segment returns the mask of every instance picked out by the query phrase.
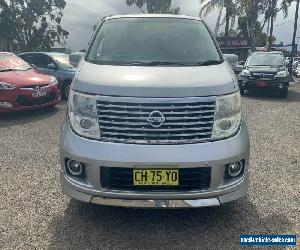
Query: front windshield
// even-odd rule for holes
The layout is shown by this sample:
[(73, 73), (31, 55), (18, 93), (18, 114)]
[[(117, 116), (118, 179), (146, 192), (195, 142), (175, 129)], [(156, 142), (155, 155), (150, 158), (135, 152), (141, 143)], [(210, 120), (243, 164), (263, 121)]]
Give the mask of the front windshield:
[(222, 62), (220, 55), (205, 25), (200, 21), (196, 20), (173, 18), (119, 18), (105, 21), (99, 31), (87, 56), (87, 61), (97, 64), (108, 64), (117, 65), (136, 64), (163, 63), (170, 64), (175, 63), (193, 65), (205, 62), (218, 63)]
[(63, 68), (67, 69), (71, 69), (75, 68), (70, 64), (69, 58), (69, 55), (67, 54), (63, 54), (61, 55), (57, 55), (53, 56), (56, 62)]
[(283, 66), (284, 64), (284, 60), (282, 56), (278, 54), (270, 54), (264, 53), (260, 53), (258, 54), (253, 54), (249, 59), (248, 66)]
[(10, 54), (0, 54), (0, 72), (15, 71), (24, 71), (32, 69), (32, 67), (27, 63), (17, 56)]

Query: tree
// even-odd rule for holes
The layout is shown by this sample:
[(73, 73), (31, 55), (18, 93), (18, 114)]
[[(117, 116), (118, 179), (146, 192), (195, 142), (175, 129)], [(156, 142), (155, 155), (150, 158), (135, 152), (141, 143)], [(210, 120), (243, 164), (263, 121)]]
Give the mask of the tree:
[(243, 33), (244, 31), (244, 37), (246, 32), (248, 34), (246, 35), (250, 38), (251, 42), (251, 51), (255, 51), (256, 46), (260, 46), (259, 45), (255, 43), (257, 42), (256, 36), (259, 36), (261, 39), (262, 31), (261, 25), (257, 26), (258, 21), (258, 17), (263, 14), (264, 14), (266, 7), (267, 3), (265, 2), (269, 0), (243, 0), (238, 2), (238, 11), (240, 15), (240, 17), (238, 23), (240, 27), (242, 21), (243, 23), (244, 28)]
[(172, 0), (126, 0), (127, 5), (130, 6), (134, 5), (138, 7), (141, 11), (142, 13), (146, 13), (145, 12), (143, 8), (145, 4), (146, 5), (147, 11), (148, 13), (167, 14), (167, 13), (172, 14), (180, 14), (180, 7), (172, 8), (172, 5), (171, 7)]
[[(229, 32), (229, 36), (232, 37), (237, 37), (238, 35), (237, 30), (233, 29), (230, 29)], [(220, 32), (218, 36), (223, 37), (225, 36), (225, 33), (224, 32)]]
[[(275, 40), (273, 35), (274, 25), (274, 20), (278, 12), (281, 11), (284, 13), (285, 18), (288, 14), (288, 8), (293, 0), (239, 0), (241, 1), (233, 0), (199, 0), (201, 4), (203, 4), (202, 8), (200, 12), (200, 17), (209, 15), (208, 14), (212, 11), (217, 8), (219, 9), (219, 13), (217, 19), (215, 33), (217, 35), (220, 26), (225, 23), (225, 33), (224, 35), (227, 39), (231, 34), (235, 34), (232, 32), (237, 16), (239, 16), (239, 32), (244, 37), (248, 37), (251, 41), (251, 48), (253, 52), (256, 46), (260, 46), (264, 46), (266, 41), (268, 34), (263, 33), (264, 26), (267, 21), (270, 20), (271, 31), (269, 39), (271, 45)], [(263, 25), (258, 24), (258, 17), (261, 15), (265, 15), (265, 17)], [(225, 16), (223, 20), (221, 20), (223, 13), (224, 8), (226, 11)], [(264, 45), (263, 44), (263, 39), (265, 39)]]
[(280, 0), (282, 1), (276, 0), (267, 0), (267, 7), (265, 11), (265, 14), (264, 23), (262, 27), (263, 29), (267, 21), (270, 21), (270, 32), (268, 42), (269, 46), (268, 47), (270, 48), (272, 44), (272, 40), (274, 29), (274, 21), (276, 17), (278, 12), (282, 11), (285, 19), (288, 15), (288, 9), (291, 4), (294, 0)]
[(18, 43), (22, 51), (35, 50), (47, 50), (54, 46), (56, 43), (63, 44), (69, 33), (61, 27), (60, 23), (63, 15), (62, 10), (65, 8), (66, 4), (65, 0), (42, 0), (44, 1), (36, 0), (0, 0), (0, 32), (1, 38), (11, 41), (14, 40)]
[(279, 13), (281, 10), (283, 13), (285, 19), (288, 15), (288, 9), (291, 4), (294, 0), (283, 0), (280, 2), (277, 0), (266, 0), (264, 1), (265, 3), (264, 21), (262, 27), (263, 28), (264, 28), (266, 23), (272, 18), (270, 17), (276, 18), (278, 12)]
[[(215, 30), (215, 34), (217, 35), (220, 26), (224, 24), (225, 22), (225, 35), (224, 33), (225, 39), (225, 50), (227, 47), (227, 40), (229, 36), (230, 29), (232, 29), (235, 23), (236, 18), (237, 14), (236, 4), (235, 4), (234, 0), (208, 0), (210, 1), (204, 0), (200, 0), (200, 4), (203, 4), (199, 14), (200, 17), (205, 17), (212, 11), (217, 8), (219, 9), (219, 13), (217, 19)], [(224, 7), (225, 9), (225, 16), (223, 20), (221, 21), (222, 14)]]
[(5, 47), (5, 51), (7, 49), (7, 45), (11, 43), (11, 45), (14, 38), (14, 26), (12, 20), (11, 22), (11, 18), (10, 13), (7, 8), (3, 8), (3, 7), (1, 3), (3, 1), (0, 1), (0, 44), (1, 47)]
[[(246, 16), (243, 16), (238, 18), (237, 36), (240, 37), (246, 38), (250, 38), (249, 31), (249, 26), (248, 28), (249, 23)], [(255, 26), (254, 32), (255, 42), (256, 46), (261, 47), (265, 46), (265, 42), (267, 38), (267, 34), (263, 32), (261, 24), (259, 21), (256, 21)], [(276, 39), (275, 37), (272, 37), (272, 41), (273, 43), (277, 40)]]

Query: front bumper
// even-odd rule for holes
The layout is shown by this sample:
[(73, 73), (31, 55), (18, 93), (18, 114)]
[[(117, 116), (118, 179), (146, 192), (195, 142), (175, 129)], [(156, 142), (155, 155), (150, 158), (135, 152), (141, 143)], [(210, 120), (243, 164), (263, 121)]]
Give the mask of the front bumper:
[(26, 110), (30, 110), (44, 108), (52, 106), (54, 106), (60, 102), (61, 100), (61, 94), (59, 89), (58, 86), (56, 87), (48, 87), (47, 92), (48, 93), (46, 97), (48, 97), (49, 93), (53, 93), (54, 97), (51, 101), (45, 103), (32, 105), (23, 105), (18, 102), (17, 99), (19, 95), (23, 95), (28, 97), (30, 101), (34, 100), (34, 99), (30, 97), (32, 95), (33, 91), (29, 90), (22, 90), (16, 89), (18, 90), (8, 91), (6, 92), (4, 91), (0, 93), (0, 102), (6, 102), (12, 105), (12, 107), (1, 107), (0, 105), (0, 113), (7, 113), (21, 111)]
[[(239, 86), (241, 89), (252, 90), (250, 89), (261, 88), (271, 88), (278, 89), (284, 87), (284, 88), (288, 88), (289, 86), (289, 78), (277, 79), (251, 79), (244, 77), (240, 77), (238, 81)], [(257, 85), (258, 80), (259, 81), (262, 81), (266, 83), (268, 85), (264, 86), (261, 86)]]
[[(73, 133), (67, 121), (66, 120), (62, 128), (60, 149), (61, 157), (61, 183), (62, 191), (69, 196), (82, 201), (97, 204), (114, 206), (135, 207), (174, 208), (216, 206), (238, 199), (246, 195), (248, 189), (249, 177), (248, 169), (249, 165), (249, 150), (250, 146), (248, 132), (246, 126), (243, 124), (238, 134), (231, 138), (226, 140), (206, 143), (181, 145), (141, 145), (112, 143), (108, 143), (86, 139), (78, 136)], [(108, 190), (101, 187), (100, 178), (100, 166), (132, 168), (136, 166), (147, 166), (150, 168), (154, 166), (173, 166), (175, 165), (182, 168), (212, 167), (210, 187), (206, 190), (192, 191), (174, 191), (170, 192), (154, 191), (150, 192), (144, 191), (132, 191)], [(85, 164), (86, 170), (86, 180), (82, 180), (70, 177), (65, 168), (65, 158), (79, 161)], [(245, 160), (244, 172), (243, 176), (229, 181), (224, 179), (225, 165), (231, 162)]]

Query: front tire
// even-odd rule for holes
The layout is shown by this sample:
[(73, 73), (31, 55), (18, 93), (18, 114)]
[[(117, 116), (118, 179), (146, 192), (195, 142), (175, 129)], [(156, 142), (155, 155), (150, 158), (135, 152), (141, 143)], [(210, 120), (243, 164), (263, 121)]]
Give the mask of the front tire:
[(280, 97), (284, 99), (287, 98), (288, 94), (288, 88), (284, 88), (280, 90)]
[(55, 104), (44, 108), (44, 110), (46, 110), (50, 112), (57, 110), (56, 109), (56, 105), (58, 104)]
[(240, 88), (240, 93), (243, 97), (245, 94), (245, 89), (244, 88)]

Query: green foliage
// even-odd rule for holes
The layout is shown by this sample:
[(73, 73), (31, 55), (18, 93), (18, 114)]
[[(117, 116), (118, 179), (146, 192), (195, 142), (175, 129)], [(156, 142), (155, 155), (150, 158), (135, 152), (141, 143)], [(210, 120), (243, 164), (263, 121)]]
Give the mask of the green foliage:
[(288, 9), (291, 4), (294, 0), (269, 0), (266, 2), (268, 2), (266, 7), (265, 14), (265, 19), (268, 19), (273, 16), (274, 17), (276, 17), (278, 12), (282, 11), (285, 19), (288, 15)]
[[(205, 17), (214, 10), (218, 9), (219, 11), (216, 23), (215, 34), (217, 35), (219, 29), (225, 22), (225, 33), (220, 35), (226, 36), (238, 36), (248, 38), (250, 38), (254, 48), (254, 44), (257, 46), (266, 46), (267, 34), (263, 32), (265, 25), (268, 20), (271, 20), (270, 43), (274, 43), (276, 39), (273, 35), (273, 23), (278, 12), (283, 12), (284, 17), (287, 17), (289, 7), (294, 0), (198, 0), (202, 6), (200, 13), (200, 17)], [(264, 16), (264, 21), (262, 25), (258, 22), (258, 16)], [(238, 17), (238, 26), (236, 30), (233, 29), (236, 21), (236, 17)], [(225, 16), (223, 11), (225, 8)], [(255, 32), (249, 32), (253, 30)]]
[(273, 16), (273, 18), (276, 18), (278, 12), (283, 12), (284, 17), (285, 19), (288, 15), (288, 9), (291, 4), (294, 0), (256, 0), (257, 2), (257, 9), (253, 10), (252, 11), (252, 6), (251, 4), (253, 0), (242, 0), (238, 2), (238, 6), (239, 12), (241, 16), (247, 16), (249, 19), (251, 15), (253, 11), (254, 11), (256, 15), (256, 20), (258, 16), (263, 15), (264, 17), (264, 21), (262, 27), (263, 28), (268, 20)]
[[(243, 16), (238, 18), (238, 26), (236, 32), (236, 34), (238, 37), (249, 38), (249, 26), (248, 28), (249, 21), (247, 17), (245, 16)], [(258, 20), (255, 25), (255, 43), (257, 47), (263, 47), (266, 45), (267, 35), (267, 34), (263, 32), (261, 24)], [(272, 37), (272, 42), (273, 44), (276, 40), (276, 38), (274, 37)]]
[(144, 14), (144, 12), (143, 8), (145, 4), (148, 13), (167, 14), (180, 14), (180, 7), (172, 8), (171, 5), (172, 0), (126, 0), (127, 5), (130, 6), (134, 5), (137, 6)]
[[(225, 37), (227, 33), (230, 37), (230, 32), (233, 28), (235, 24), (239, 9), (237, 8), (237, 4), (235, 0), (208, 0), (210, 1), (204, 0), (199, 0), (199, 1), (202, 6), (202, 7), (199, 14), (200, 17), (205, 17), (214, 10), (217, 9), (219, 10), (215, 28), (215, 34), (218, 35), (219, 28), (223, 25), (225, 24)], [(223, 13), (223, 9), (225, 9), (225, 14), (222, 20)]]
[(55, 42), (61, 44), (68, 37), (69, 33), (61, 27), (60, 23), (63, 15), (62, 10), (65, 8), (66, 4), (65, 0), (0, 0), (0, 38), (7, 41), (12, 41), (13, 39), (17, 41), (21, 50), (25, 51), (34, 50), (47, 50), (54, 46)]

